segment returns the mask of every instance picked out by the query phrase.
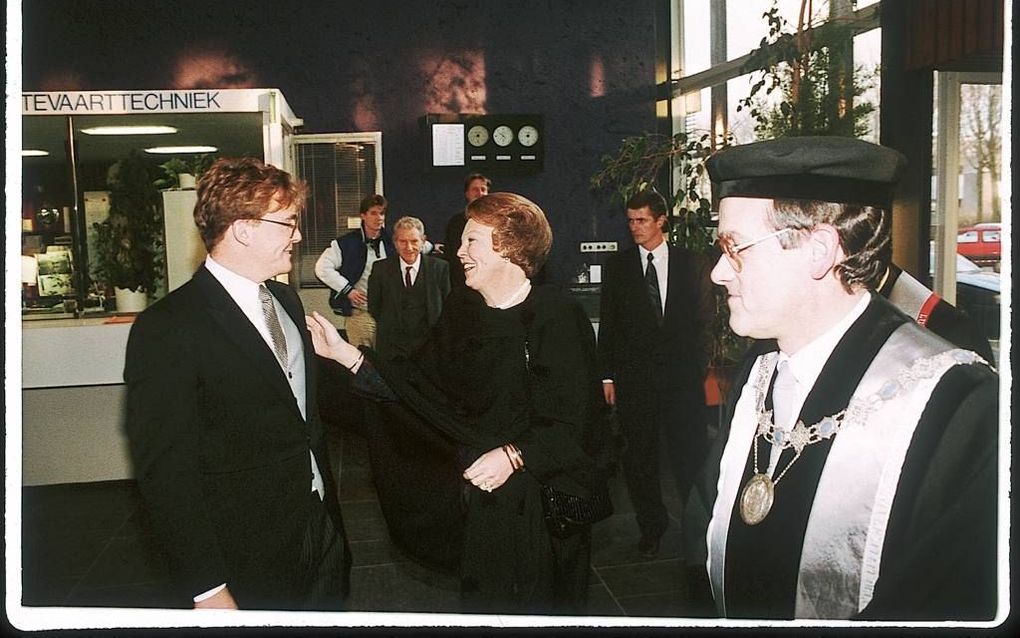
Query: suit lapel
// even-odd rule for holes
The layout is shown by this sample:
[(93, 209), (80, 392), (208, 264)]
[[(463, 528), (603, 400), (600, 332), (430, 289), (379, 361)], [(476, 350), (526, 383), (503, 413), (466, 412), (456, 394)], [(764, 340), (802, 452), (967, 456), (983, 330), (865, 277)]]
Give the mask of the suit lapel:
[[(235, 344), (243, 356), (248, 358), (271, 387), (282, 395), (300, 418), (300, 412), (287, 379), (274, 354), (255, 327), (229, 294), (209, 271), (202, 265), (193, 277), (208, 302), (207, 311), (224, 332), (227, 339)], [(288, 314), (294, 319), (291, 309), (285, 304)], [(303, 317), (298, 329), (303, 325)], [(306, 374), (307, 372), (307, 353), (306, 355)]]

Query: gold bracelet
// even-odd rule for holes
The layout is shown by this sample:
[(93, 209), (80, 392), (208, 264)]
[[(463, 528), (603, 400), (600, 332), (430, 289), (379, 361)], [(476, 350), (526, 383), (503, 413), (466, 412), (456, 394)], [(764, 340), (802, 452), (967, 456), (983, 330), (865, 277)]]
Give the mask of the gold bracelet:
[(364, 352), (361, 352), (358, 357), (352, 365), (348, 367), (344, 366), (348, 371), (354, 374), (354, 370), (358, 365), (359, 363), (363, 362), (364, 358)]
[(515, 471), (524, 466), (523, 458), (518, 448), (511, 443), (503, 445), (502, 448), (511, 464), (511, 466)]

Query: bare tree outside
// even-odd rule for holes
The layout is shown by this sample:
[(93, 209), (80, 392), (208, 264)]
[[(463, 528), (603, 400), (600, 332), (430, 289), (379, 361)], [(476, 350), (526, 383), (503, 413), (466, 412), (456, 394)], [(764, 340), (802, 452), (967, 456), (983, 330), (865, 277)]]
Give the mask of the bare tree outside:
[(1001, 220), (1001, 202), (997, 187), (1001, 173), (1001, 136), (1000, 131), (1001, 109), (1001, 85), (985, 84), (962, 84), (961, 89), (961, 171), (975, 173), (976, 203), (974, 210), (976, 217), (968, 222), (975, 223)]

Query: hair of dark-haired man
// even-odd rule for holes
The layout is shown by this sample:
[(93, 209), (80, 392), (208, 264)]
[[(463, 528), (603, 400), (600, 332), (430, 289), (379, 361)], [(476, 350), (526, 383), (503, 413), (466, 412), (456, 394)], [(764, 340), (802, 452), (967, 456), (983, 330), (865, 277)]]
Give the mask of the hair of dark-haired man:
[(630, 197), (626, 204), (627, 210), (637, 210), (646, 207), (648, 207), (655, 217), (663, 216), (667, 215), (667, 205), (665, 199), (659, 192), (654, 189), (646, 189), (637, 192)]
[(379, 194), (373, 194), (365, 197), (361, 200), (359, 207), (359, 215), (367, 212), (371, 208), (375, 206), (381, 206), (384, 210), (388, 207), (388, 202), (384, 196)]

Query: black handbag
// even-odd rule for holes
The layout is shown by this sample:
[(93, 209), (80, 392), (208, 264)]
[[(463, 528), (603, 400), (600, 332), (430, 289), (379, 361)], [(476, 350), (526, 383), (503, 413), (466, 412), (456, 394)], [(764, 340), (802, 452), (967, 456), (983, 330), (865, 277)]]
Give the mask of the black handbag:
[(605, 486), (589, 497), (585, 498), (563, 492), (543, 483), (541, 489), (543, 510), (547, 527), (552, 535), (559, 538), (566, 538), (584, 530), (593, 524), (613, 515), (613, 506)]

